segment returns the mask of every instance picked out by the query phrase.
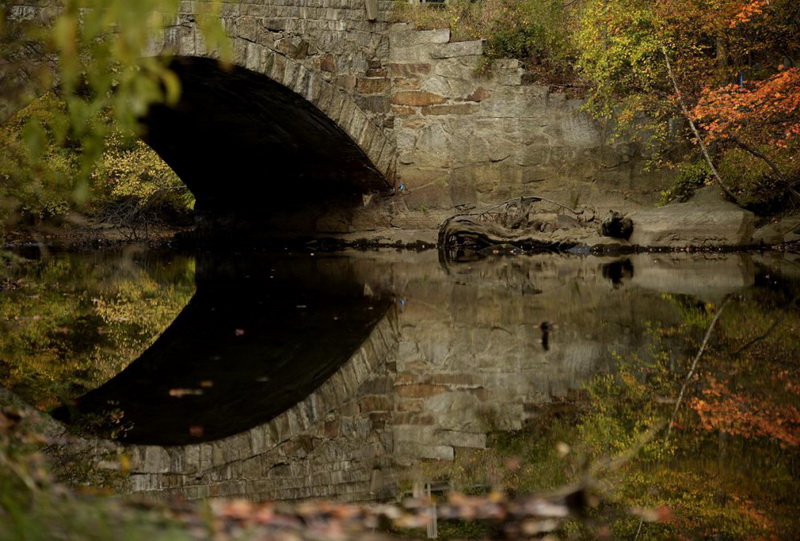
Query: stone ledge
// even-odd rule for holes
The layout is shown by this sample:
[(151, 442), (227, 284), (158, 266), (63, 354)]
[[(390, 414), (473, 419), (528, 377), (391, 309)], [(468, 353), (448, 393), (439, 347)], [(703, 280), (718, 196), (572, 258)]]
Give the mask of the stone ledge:
[(416, 30), (410, 25), (406, 23), (400, 23), (391, 26), (389, 30), (390, 47), (395, 48), (412, 47), (417, 45), (432, 44), (444, 44), (450, 41), (450, 29), (422, 30)]

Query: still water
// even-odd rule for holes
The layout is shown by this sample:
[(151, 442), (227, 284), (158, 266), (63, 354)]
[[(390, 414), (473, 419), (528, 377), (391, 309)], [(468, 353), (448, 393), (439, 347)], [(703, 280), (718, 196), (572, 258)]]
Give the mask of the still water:
[[(618, 258), (553, 254), (490, 258), (462, 263), (443, 261), (435, 251), (231, 253), (186, 253), (129, 248), (87, 253), (19, 253), (27, 261), (8, 271), (0, 295), (0, 377), (3, 385), (84, 433), (116, 440), (133, 461), (127, 490), (151, 495), (216, 496), (274, 499), (334, 498), (341, 500), (392, 499), (420, 481), (456, 490), (478, 492), (497, 486), (519, 493), (555, 488), (591, 476), (603, 508), (618, 511), (633, 505), (667, 506), (672, 526), (703, 535), (713, 530), (732, 537), (797, 532), (800, 365), (800, 257), (782, 254), (640, 254)], [(723, 313), (673, 418), (677, 398), (708, 327), (720, 309)], [(635, 458), (612, 468), (606, 464), (633, 449)], [(663, 427), (673, 422), (669, 441)]]

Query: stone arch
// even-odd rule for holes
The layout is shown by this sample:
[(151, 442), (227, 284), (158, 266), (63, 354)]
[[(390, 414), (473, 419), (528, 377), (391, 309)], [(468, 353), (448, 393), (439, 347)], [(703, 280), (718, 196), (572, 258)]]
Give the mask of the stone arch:
[(146, 129), (145, 139), (178, 174), (194, 194), (200, 225), (216, 228), (249, 228), (330, 231), (330, 226), (321, 225), (331, 213), (345, 212), (335, 220), (348, 222), (347, 214), (355, 209), (366, 193), (391, 193), (394, 168), (394, 149), (380, 129), (374, 126), (349, 96), (301, 65), (260, 46), (245, 53), (244, 66), (225, 67), (211, 57), (175, 56), (170, 65), (182, 83), (181, 97), (176, 105), (153, 105), (143, 120)]
[(252, 71), (265, 75), (308, 100), (333, 121), (356, 143), (390, 184), (394, 184), (396, 168), (396, 148), (380, 127), (376, 126), (348, 93), (328, 81), (318, 72), (305, 66), (300, 62), (257, 43), (245, 42), (244, 46), (235, 48), (234, 63)]

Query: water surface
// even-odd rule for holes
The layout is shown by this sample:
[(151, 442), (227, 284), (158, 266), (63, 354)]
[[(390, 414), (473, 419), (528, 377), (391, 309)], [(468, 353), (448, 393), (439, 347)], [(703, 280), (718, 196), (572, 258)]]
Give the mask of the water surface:
[[(356, 500), (398, 497), (416, 481), (441, 481), (455, 489), (480, 491), (497, 484), (522, 492), (558, 486), (581, 477), (581, 464), (598, 463), (645, 442), (632, 466), (602, 474), (614, 483), (602, 494), (619, 501), (657, 504), (664, 501), (702, 532), (724, 525), (743, 536), (796, 527), (791, 511), (797, 503), (798, 388), (800, 265), (796, 256), (777, 254), (643, 254), (620, 258), (556, 255), (487, 258), (466, 263), (442, 263), (435, 252), (181, 254), (143, 252), (56, 254), (17, 271), (4, 282), (3, 383), (43, 408), (64, 402), (57, 415), (126, 444), (135, 464), (130, 489), (145, 493), (287, 499), (320, 497)], [(682, 404), (668, 443), (652, 429), (669, 420), (681, 386), (715, 313), (724, 310)]]

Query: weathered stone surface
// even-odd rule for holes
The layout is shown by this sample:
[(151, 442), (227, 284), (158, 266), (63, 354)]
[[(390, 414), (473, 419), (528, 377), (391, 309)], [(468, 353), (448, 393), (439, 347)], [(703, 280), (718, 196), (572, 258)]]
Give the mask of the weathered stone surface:
[(444, 44), (449, 42), (450, 38), (450, 33), (449, 29), (424, 30), (420, 31), (415, 30), (409, 25), (403, 24), (402, 26), (399, 24), (393, 26), (390, 33), (390, 47), (396, 47), (398, 48), (429, 44)]
[(786, 242), (796, 242), (800, 241), (800, 215), (796, 215), (783, 218), (758, 228), (753, 235), (753, 244), (775, 245)]
[(465, 98), (470, 101), (480, 102), (485, 100), (491, 97), (489, 91), (482, 87), (478, 87), (470, 94)]
[(406, 91), (402, 92), (398, 92), (392, 96), (391, 103), (397, 105), (405, 105), (418, 107), (444, 103), (446, 100), (443, 96), (429, 92), (423, 91)]
[(469, 56), (479, 56), (483, 54), (483, 41), (479, 40), (467, 41), (447, 43), (436, 46), (432, 49), (431, 57), (436, 59)]
[(471, 103), (460, 103), (458, 104), (453, 104), (435, 105), (423, 107), (421, 111), (423, 115), (466, 115), (474, 113), (479, 109), (478, 105)]
[(751, 244), (755, 220), (753, 213), (745, 210), (732, 203), (721, 200), (714, 187), (709, 187), (693, 199), (685, 203), (674, 204), (654, 209), (643, 211), (630, 215), (633, 225), (633, 232), (629, 240), (634, 245), (649, 247), (722, 246), (745, 246)]
[(430, 74), (432, 67), (431, 63), (398, 63), (396, 62), (388, 64), (389, 74), (393, 77), (415, 77)]
[(357, 82), (356, 89), (359, 92), (365, 94), (375, 94), (385, 92), (389, 87), (389, 80), (385, 78), (359, 78)]

